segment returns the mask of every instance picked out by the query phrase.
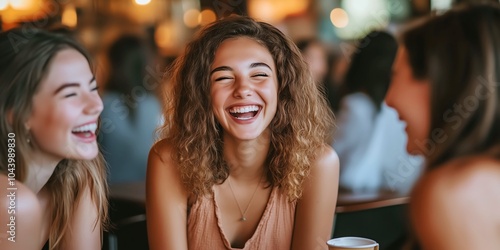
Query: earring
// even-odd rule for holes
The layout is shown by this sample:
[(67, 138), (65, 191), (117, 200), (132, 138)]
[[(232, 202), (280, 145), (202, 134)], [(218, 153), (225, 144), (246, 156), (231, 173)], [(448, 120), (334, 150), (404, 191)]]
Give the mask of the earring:
[(30, 129), (27, 129), (27, 133), (25, 134), (27, 134), (26, 141), (29, 145), (31, 141), (30, 139), (31, 137)]

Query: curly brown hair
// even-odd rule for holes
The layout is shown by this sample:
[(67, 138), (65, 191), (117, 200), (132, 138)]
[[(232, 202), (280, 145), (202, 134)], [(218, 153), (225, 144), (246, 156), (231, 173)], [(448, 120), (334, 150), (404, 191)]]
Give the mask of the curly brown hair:
[(246, 37), (254, 40), (268, 49), (274, 60), (278, 75), (278, 102), (276, 114), (269, 126), (271, 133), (270, 149), (267, 156), (267, 179), (271, 185), (281, 188), (290, 200), (296, 200), (302, 196), (302, 185), (319, 150), (331, 137), (333, 125), (333, 115), (319, 86), (314, 83), (307, 66), (295, 44), (280, 31), (271, 25), (263, 22), (258, 22), (248, 17), (233, 16), (218, 21), (199, 31), (167, 73), (169, 81), (165, 97), (164, 124), (159, 131), (160, 137), (173, 145), (176, 153), (173, 157), (177, 163), (184, 184), (190, 194), (197, 195), (207, 194), (213, 185), (222, 183), (229, 175), (229, 168), (223, 157), (223, 130), (213, 114), (211, 103), (209, 73), (216, 51), (221, 43), (229, 38)]

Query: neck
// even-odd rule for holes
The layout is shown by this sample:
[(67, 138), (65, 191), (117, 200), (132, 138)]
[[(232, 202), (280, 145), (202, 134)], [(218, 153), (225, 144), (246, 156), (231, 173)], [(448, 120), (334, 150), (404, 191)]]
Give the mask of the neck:
[(265, 169), (265, 162), (269, 151), (270, 143), (270, 131), (266, 130), (261, 136), (253, 140), (247, 140), (243, 141), (234, 139), (224, 135), (224, 156), (229, 166), (231, 177), (237, 181), (254, 181), (261, 178)]
[(48, 157), (38, 152), (33, 152), (31, 158), (27, 164), (27, 177), (23, 184), (29, 187), (34, 193), (38, 194), (40, 190), (44, 187), (53, 173), (57, 165), (62, 159), (56, 159), (52, 157)]

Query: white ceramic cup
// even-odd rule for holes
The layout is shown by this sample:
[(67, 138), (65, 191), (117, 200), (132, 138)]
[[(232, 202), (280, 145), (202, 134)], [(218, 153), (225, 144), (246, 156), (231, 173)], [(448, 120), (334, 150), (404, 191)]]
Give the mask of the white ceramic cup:
[(367, 238), (357, 237), (341, 237), (339, 238), (335, 238), (327, 241), (327, 244), (329, 248), (329, 250), (349, 250), (353, 249), (360, 250), (378, 250), (379, 248), (379, 244), (375, 241)]

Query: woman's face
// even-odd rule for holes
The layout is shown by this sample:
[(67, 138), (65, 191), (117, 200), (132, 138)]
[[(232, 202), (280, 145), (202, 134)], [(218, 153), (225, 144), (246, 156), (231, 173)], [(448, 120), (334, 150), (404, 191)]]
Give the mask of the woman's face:
[(386, 97), (386, 103), (398, 111), (400, 119), (406, 122), (406, 132), (408, 136), (407, 151), (412, 154), (416, 154), (425, 155), (429, 150), (431, 146), (428, 139), (430, 124), (430, 84), (428, 80), (420, 80), (414, 78), (409, 62), (408, 56), (405, 48), (401, 46), (398, 51), (393, 67), (393, 72), (392, 81)]
[(67, 48), (62, 50), (55, 55), (49, 65), (47, 73), (40, 83), (39, 89), (33, 98), (31, 115), (26, 123), (31, 135), (31, 143), (35, 143), (40, 149), (42, 154), (53, 159), (59, 160), (63, 158), (74, 159), (91, 159), (97, 156), (98, 150), (95, 133), (97, 126), (97, 120), (103, 108), (102, 102), (97, 92), (97, 84), (94, 76), (85, 57), (76, 50)]
[(216, 52), (210, 75), (212, 106), (215, 115), (218, 121), (222, 126), (226, 134), (240, 140), (249, 140), (257, 138), (266, 130), (276, 113), (278, 96), (277, 91), (278, 83), (276, 70), (273, 58), (267, 49), (255, 41), (249, 38), (242, 37), (225, 40), (219, 47)]

